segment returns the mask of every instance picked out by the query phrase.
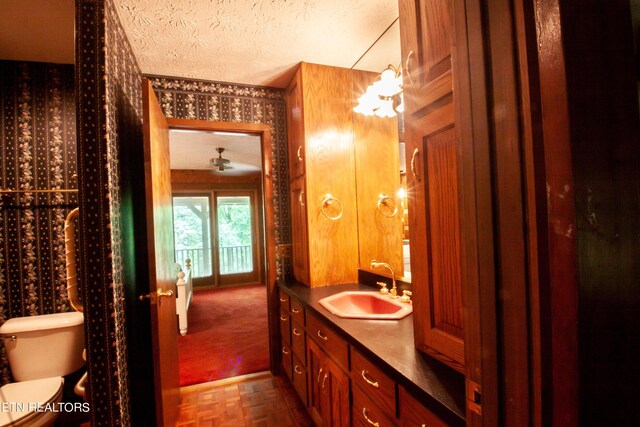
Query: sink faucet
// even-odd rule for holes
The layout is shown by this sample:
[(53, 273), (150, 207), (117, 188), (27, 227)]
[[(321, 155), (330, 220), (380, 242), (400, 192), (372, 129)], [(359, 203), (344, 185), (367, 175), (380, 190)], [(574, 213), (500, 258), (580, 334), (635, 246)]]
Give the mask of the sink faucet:
[(391, 273), (392, 277), (392, 288), (389, 292), (389, 295), (393, 298), (398, 298), (396, 284), (395, 273), (393, 269), (388, 263), (382, 262), (377, 262), (376, 260), (372, 260), (370, 266), (372, 269), (378, 267), (384, 267), (388, 269)]

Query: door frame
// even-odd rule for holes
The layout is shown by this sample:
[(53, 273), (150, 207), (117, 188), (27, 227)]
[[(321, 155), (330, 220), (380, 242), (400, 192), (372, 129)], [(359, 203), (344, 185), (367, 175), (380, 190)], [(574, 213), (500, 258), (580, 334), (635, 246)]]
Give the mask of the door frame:
[(262, 200), (263, 210), (262, 227), (264, 235), (264, 250), (261, 255), (264, 262), (264, 276), (266, 283), (268, 318), (270, 365), (271, 372), (277, 372), (278, 353), (274, 345), (279, 329), (277, 308), (278, 304), (278, 296), (276, 260), (276, 246), (274, 194), (272, 131), (271, 126), (267, 124), (235, 122), (209, 121), (205, 120), (166, 118), (170, 130), (190, 130), (230, 132), (245, 133), (260, 136), (261, 140), (262, 175)]

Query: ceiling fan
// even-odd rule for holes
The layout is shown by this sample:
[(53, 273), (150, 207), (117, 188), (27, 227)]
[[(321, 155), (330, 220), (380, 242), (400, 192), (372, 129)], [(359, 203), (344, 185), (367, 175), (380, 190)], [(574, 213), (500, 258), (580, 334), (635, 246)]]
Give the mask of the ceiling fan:
[(220, 155), (216, 158), (215, 157), (210, 159), (210, 165), (214, 167), (216, 171), (221, 172), (230, 169), (234, 169), (230, 164), (230, 160), (222, 157), (222, 153), (226, 150), (222, 147), (217, 147), (216, 150)]

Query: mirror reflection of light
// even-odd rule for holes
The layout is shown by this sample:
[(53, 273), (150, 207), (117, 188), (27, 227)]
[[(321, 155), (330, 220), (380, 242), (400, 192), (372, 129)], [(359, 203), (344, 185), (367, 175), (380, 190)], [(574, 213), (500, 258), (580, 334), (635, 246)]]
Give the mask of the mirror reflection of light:
[(407, 196), (406, 188), (402, 187), (397, 191), (397, 197), (401, 199), (405, 199)]

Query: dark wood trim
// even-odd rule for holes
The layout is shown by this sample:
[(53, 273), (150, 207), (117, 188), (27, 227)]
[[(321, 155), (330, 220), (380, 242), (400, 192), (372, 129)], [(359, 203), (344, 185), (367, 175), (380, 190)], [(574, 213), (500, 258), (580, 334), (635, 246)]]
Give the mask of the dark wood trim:
[(466, 199), (462, 203), (463, 209), (460, 214), (463, 230), (475, 230), (475, 234), (466, 232), (461, 236), (461, 255), (466, 261), (463, 265), (463, 299), (466, 330), (465, 335), (465, 377), (481, 386), (483, 407), (481, 416), (467, 409), (467, 426), (498, 426), (500, 404), (499, 389), (498, 354), (496, 290), (496, 277), (494, 253), (494, 209), (492, 204), (491, 139), (487, 85), (487, 70), (489, 59), (486, 54), (482, 2), (478, 0), (466, 1), (454, 1), (454, 12), (457, 46), (456, 68), (458, 75), (454, 92), (465, 93), (467, 102), (458, 104), (457, 111), (459, 115), (456, 119), (459, 131), (462, 175), (460, 179)]
[(280, 370), (280, 354), (278, 346), (273, 344), (279, 343), (278, 299), (276, 246), (274, 194), (273, 165), (273, 155), (271, 126), (267, 124), (246, 123), (238, 122), (217, 122), (198, 120), (169, 118), (167, 122), (170, 129), (183, 129), (209, 131), (239, 132), (260, 135), (262, 147), (262, 200), (264, 216), (263, 227), (265, 239), (264, 255), (268, 311), (270, 359), (271, 371), (277, 374)]

